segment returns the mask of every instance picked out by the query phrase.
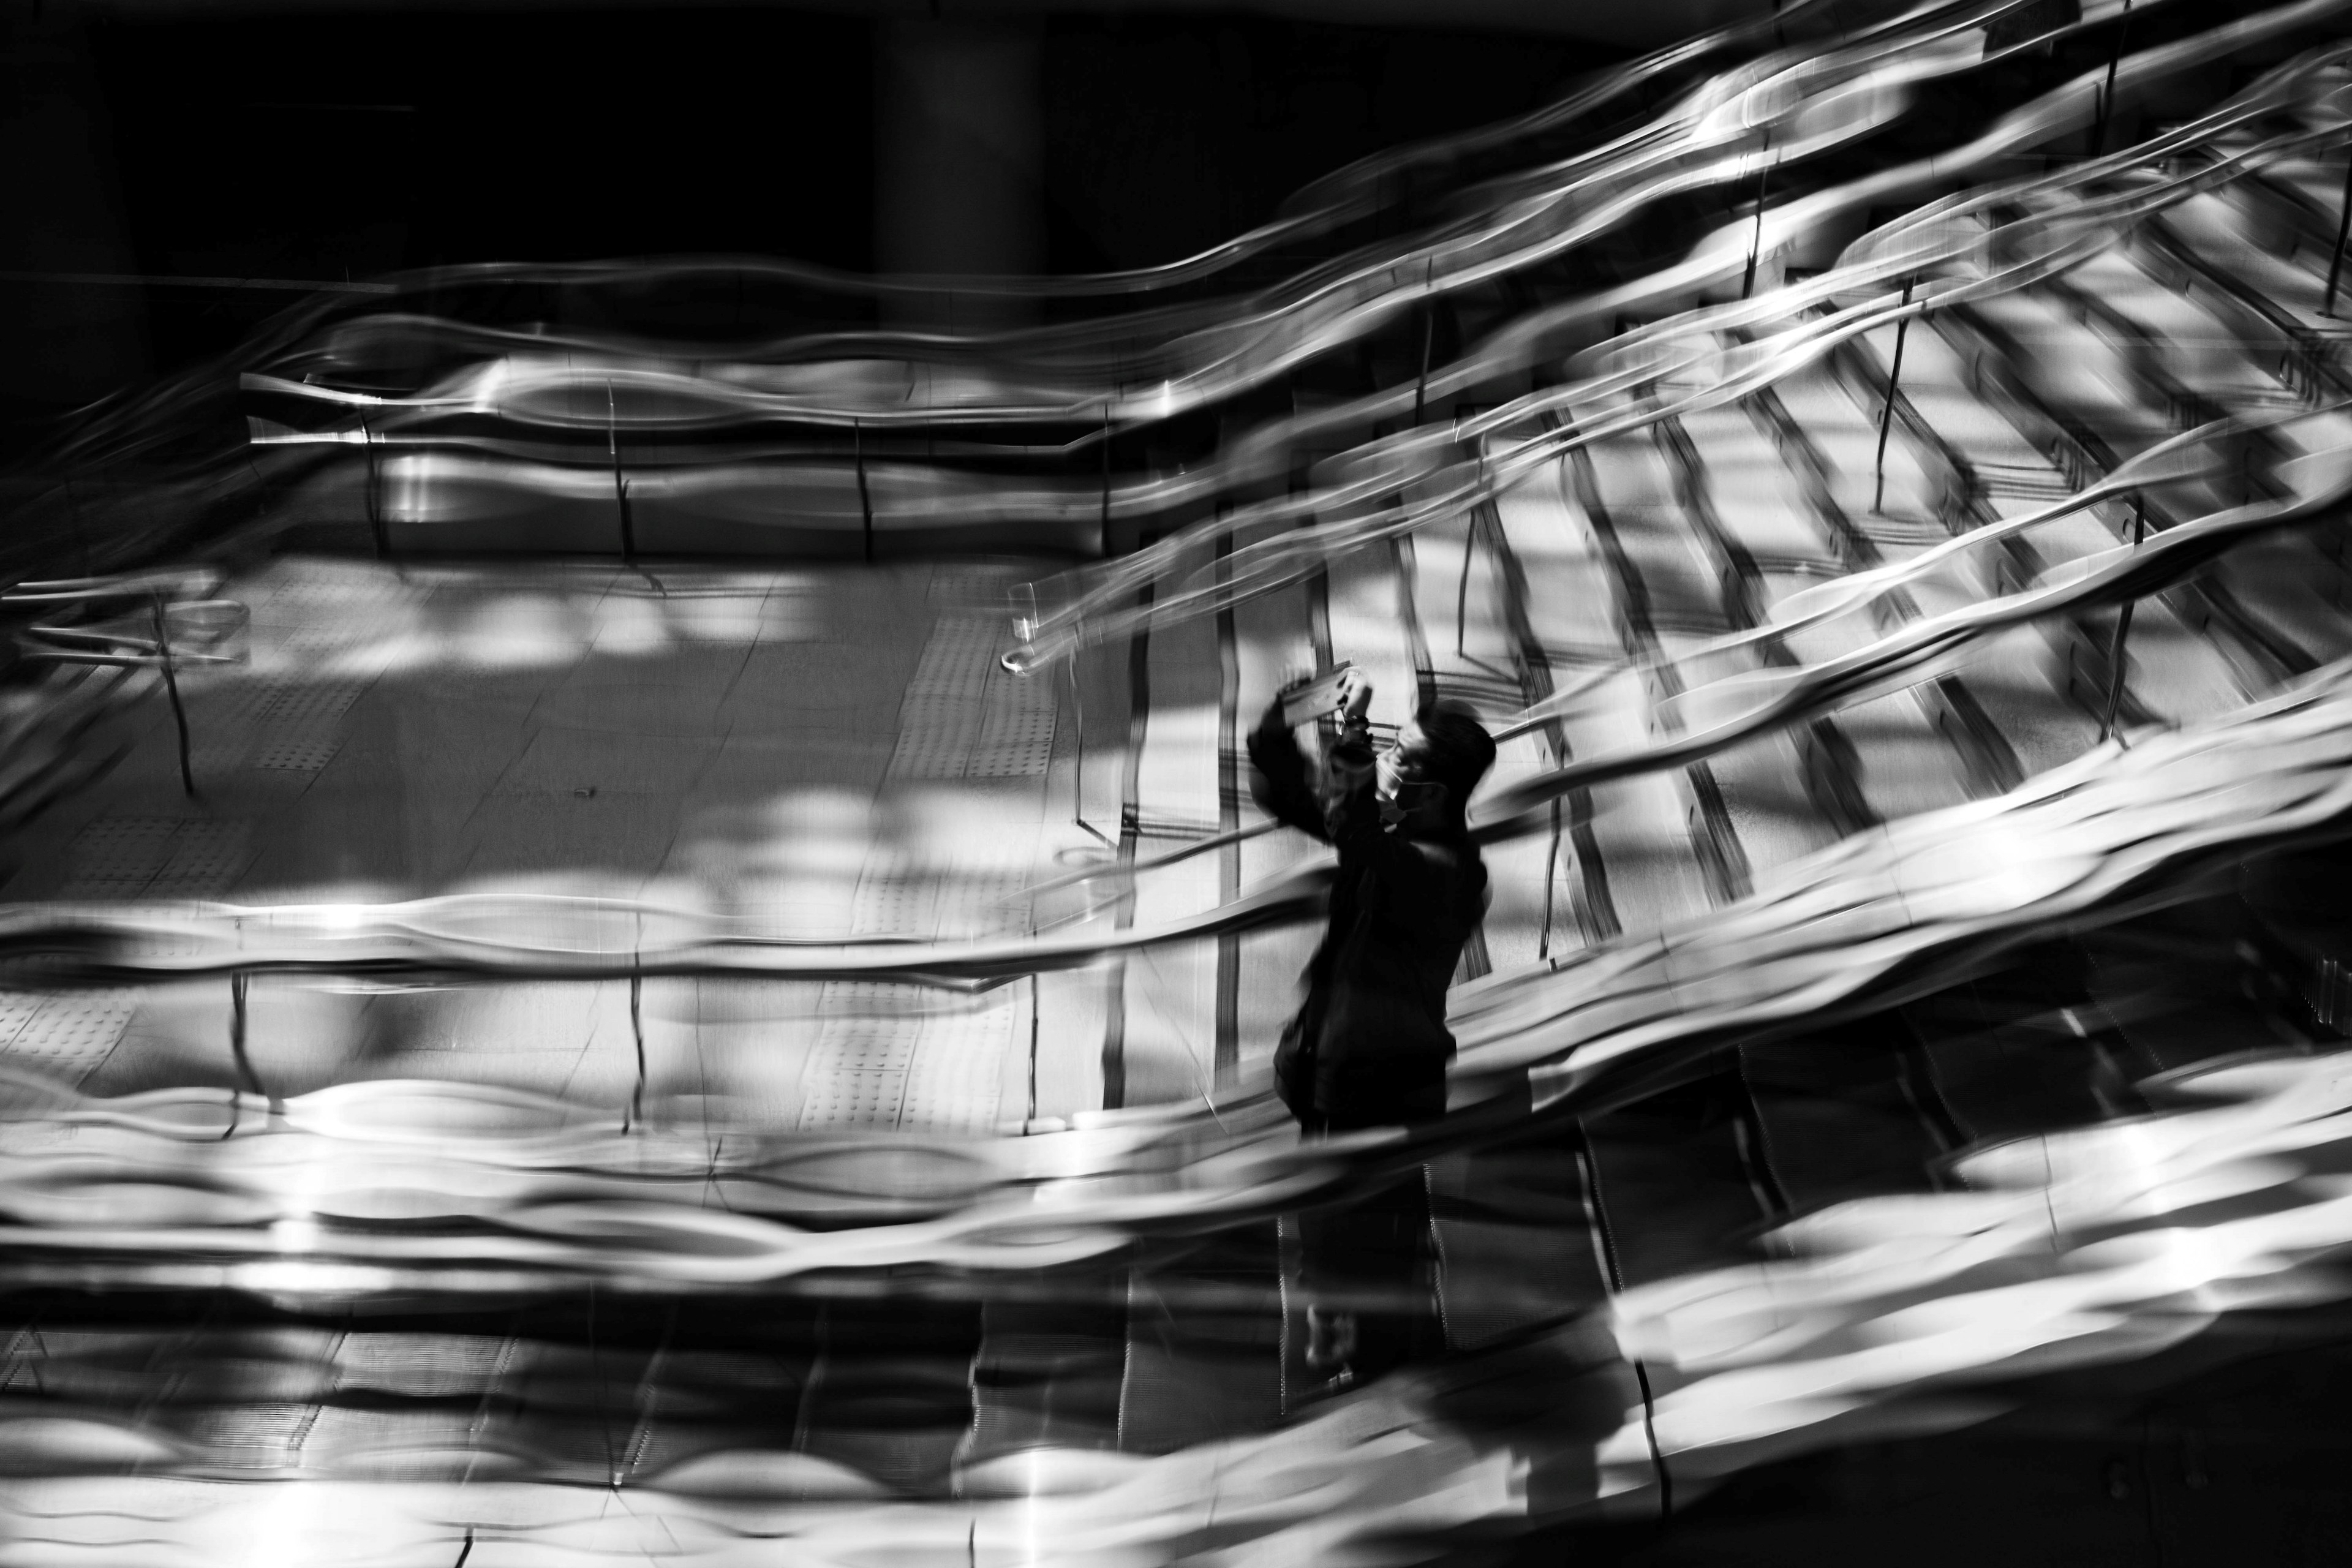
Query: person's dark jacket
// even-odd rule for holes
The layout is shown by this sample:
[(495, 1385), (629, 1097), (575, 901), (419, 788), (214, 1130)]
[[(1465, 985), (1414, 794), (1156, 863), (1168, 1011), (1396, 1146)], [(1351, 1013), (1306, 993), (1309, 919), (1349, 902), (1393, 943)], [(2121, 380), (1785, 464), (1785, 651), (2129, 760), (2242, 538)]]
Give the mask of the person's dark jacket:
[(1475, 845), (1460, 828), (1430, 834), (1384, 826), (1374, 784), (1369, 731), (1360, 719), (1348, 724), (1333, 754), (1353, 781), (1326, 804), (1277, 701), (1248, 739), (1255, 799), (1273, 816), (1335, 847), (1339, 860), (1326, 933), (1307, 970), (1307, 998), (1283, 1035), (1275, 1063), (1286, 1102), (1309, 1129), (1375, 1126), (1432, 1119), (1444, 1111), (1444, 1074), (1455, 1047), (1445, 1023), (1445, 998), (1463, 948), (1483, 915), (1487, 876)]

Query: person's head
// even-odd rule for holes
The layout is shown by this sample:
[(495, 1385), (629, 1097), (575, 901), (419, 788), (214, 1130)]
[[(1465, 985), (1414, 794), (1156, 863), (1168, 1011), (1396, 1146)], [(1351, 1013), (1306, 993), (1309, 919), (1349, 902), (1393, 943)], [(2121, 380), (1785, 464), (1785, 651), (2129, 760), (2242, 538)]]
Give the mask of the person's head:
[(1423, 707), (1399, 733), (1395, 746), (1380, 760), (1380, 792), (1383, 800), (1408, 818), (1432, 826), (1462, 825), (1470, 795), (1496, 759), (1496, 743), (1468, 710), (1454, 703), (1441, 701)]

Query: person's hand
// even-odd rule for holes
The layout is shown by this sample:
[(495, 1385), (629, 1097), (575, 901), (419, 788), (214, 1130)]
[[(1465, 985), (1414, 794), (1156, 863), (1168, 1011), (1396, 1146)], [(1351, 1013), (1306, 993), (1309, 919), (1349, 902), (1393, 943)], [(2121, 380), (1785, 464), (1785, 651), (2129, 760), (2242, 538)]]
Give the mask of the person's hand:
[(1328, 694), (1317, 692), (1320, 678), (1308, 671), (1295, 674), (1281, 686), (1269, 706), (1264, 723), (1266, 728), (1292, 728), (1321, 717), (1324, 710), (1322, 704), (1330, 700)]
[(1373, 694), (1373, 685), (1360, 668), (1351, 667), (1343, 674), (1337, 696), (1336, 710), (1342, 721), (1362, 719), (1368, 711)]

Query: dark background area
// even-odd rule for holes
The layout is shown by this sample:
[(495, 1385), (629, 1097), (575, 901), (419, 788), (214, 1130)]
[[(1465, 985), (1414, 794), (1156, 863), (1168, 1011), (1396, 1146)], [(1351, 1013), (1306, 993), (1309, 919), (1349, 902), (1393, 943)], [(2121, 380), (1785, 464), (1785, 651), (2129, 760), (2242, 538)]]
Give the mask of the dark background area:
[(557, 260), (715, 250), (779, 254), (852, 268), (867, 260), (871, 172), (867, 27), (852, 19), (741, 9), (710, 12), (322, 14), (200, 20), (108, 17), (88, 26), (94, 72), (109, 116), (132, 248), (147, 272), (336, 279), (442, 262)]
[(1618, 51), (1549, 38), (1385, 31), (1257, 18), (1129, 20), (1087, 16), (1051, 21), (1045, 39), (1045, 184), (1052, 271), (1128, 268), (1179, 258), (1267, 220), (1287, 195), (1308, 182), (1380, 149), (1508, 117), (1559, 96), (1575, 77), (1622, 58)]
[[(299, 296), (279, 289), (173, 285), (171, 278), (345, 281), (430, 265), (711, 253), (778, 256), (863, 273), (874, 267), (877, 25), (857, 17), (761, 9), (364, 11), (215, 16), (33, 12), (15, 6), (3, 68), (13, 68), (0, 153), (27, 161), (64, 141), (73, 150), (30, 207), (30, 233), (0, 247), (0, 318), (16, 317), (20, 347), (5, 394), (18, 416), (37, 416), (222, 353)], [(1041, 17), (1043, 240), (1049, 272), (1123, 268), (1178, 259), (1263, 221), (1299, 185), (1380, 148), (1519, 112), (1618, 52), (1556, 38), (1401, 31), (1248, 16), (1124, 17)], [(52, 274), (137, 275), (138, 285), (58, 281)]]

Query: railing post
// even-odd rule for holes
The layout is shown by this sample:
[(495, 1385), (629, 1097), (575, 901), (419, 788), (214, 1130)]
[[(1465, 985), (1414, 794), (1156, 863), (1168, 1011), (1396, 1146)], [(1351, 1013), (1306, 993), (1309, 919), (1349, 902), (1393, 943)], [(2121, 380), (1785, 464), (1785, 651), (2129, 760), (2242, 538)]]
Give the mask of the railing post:
[(1561, 837), (1561, 804), (1556, 795), (1549, 805), (1549, 836), (1546, 868), (1542, 921), (1538, 943), (1538, 961), (1547, 961), (1554, 922), (1555, 888), (1559, 871), (1558, 864)]
[(389, 554), (387, 528), (382, 513), (378, 461), (373, 432), (362, 409), (359, 416), (366, 454), (365, 503), (378, 560), (386, 559)]
[(1741, 298), (1745, 300), (1750, 297), (1760, 258), (1761, 240), (1764, 224), (1767, 176), (1769, 168), (1769, 126), (1763, 132), (1763, 143), (1760, 149), (1756, 194), (1757, 210), (1754, 235), (1743, 280)]
[(630, 980), (629, 1006), (635, 1060), (635, 1079), (628, 1110), (625, 1115), (622, 1131), (625, 1136), (642, 1119), (642, 1103), (646, 1079), (646, 1061), (642, 1016), (642, 974), (633, 969)]
[[(232, 1009), (230, 1040), (233, 1058), (243, 1089), (267, 1102), (269, 1116), (274, 1120), (283, 1115), (284, 1104), (266, 1089), (252, 1064), (247, 1048), (248, 975), (241, 970), (231, 973)], [(236, 1131), (239, 1118), (233, 1112), (229, 1127), (223, 1133), (224, 1142)]]
[(163, 590), (159, 587), (152, 591), (151, 606), (159, 662), (176, 727), (179, 767), (185, 795), (192, 797), (194, 794), (192, 768), (189, 730), (177, 682), (173, 655), (169, 642)]
[(628, 499), (626, 483), (617, 443), (617, 407), (613, 384), (608, 380), (608, 449), (613, 468), (623, 561), (634, 565), (635, 553), (633, 522)]
[[(1910, 319), (1907, 314), (1898, 322), (1895, 345), (1878, 431), (1875, 460), (1876, 480), (1873, 512), (1883, 512), (1885, 482), (1885, 458), (1889, 437)], [(1906, 280), (1902, 298), (1903, 306), (1908, 307), (1916, 280)]]
[(1468, 580), (1471, 573), (1480, 515), (1475, 504), (1465, 515), (1465, 546), (1457, 591), (1456, 617), (1457, 642), (1456, 650), (1457, 658), (1466, 658), (1466, 605)]
[[(2104, 742), (2112, 733), (2116, 721), (2124, 688), (2126, 641), (2136, 601), (2126, 600), (2120, 607), (2109, 650), (2110, 683), (2099, 738)], [(2133, 546), (2136, 551), (2144, 539), (2145, 527), (2144, 503), (2137, 497), (2133, 503)]]
[(2116, 78), (2128, 26), (2131, 0), (2125, 0), (2120, 21), (2114, 41), (2104, 86), (2098, 100), (2098, 107), (2089, 153), (2092, 158), (2102, 155), (2107, 124), (2112, 116)]
[(2331, 319), (2348, 237), (2352, 238), (2352, 148), (2347, 148), (2347, 162), (2345, 191), (2340, 205), (2339, 228), (2333, 255), (2320, 315)]
[(863, 525), (863, 561), (870, 565), (874, 559), (874, 526), (866, 462), (863, 452), (862, 420), (853, 416), (852, 422), (855, 462)]
[(1424, 418), (1426, 388), (1431, 362), (1433, 341), (1434, 303), (1430, 292), (1433, 280), (1433, 256), (1425, 266), (1424, 296), (1422, 310), (1423, 330), (1419, 375), (1416, 386), (1412, 425), (1418, 429)]
[[(1034, 970), (1030, 975), (1030, 1018), (1027, 1084), (1027, 1104), (1024, 1130), (1025, 1134), (1036, 1121), (1038, 1112), (1038, 1059), (1040, 1038), (1040, 1003), (1039, 976)], [(1033, 904), (1032, 925), (1033, 939), (1034, 921)]]
[(1111, 493), (1111, 453), (1110, 447), (1112, 426), (1110, 403), (1107, 400), (1103, 409), (1101, 484), (1099, 523), (1099, 545), (1101, 557), (1107, 561), (1112, 554), (1110, 531)]
[(1066, 661), (1071, 690), (1071, 700), (1076, 739), (1074, 753), (1073, 800), (1073, 823), (1108, 847), (1116, 848), (1115, 842), (1086, 819), (1083, 786), (1086, 752), (1083, 694), (1077, 662), (1082, 655), (1082, 647), (1074, 648)]

